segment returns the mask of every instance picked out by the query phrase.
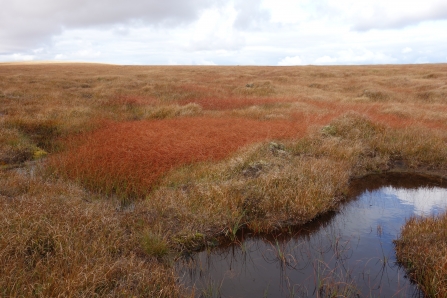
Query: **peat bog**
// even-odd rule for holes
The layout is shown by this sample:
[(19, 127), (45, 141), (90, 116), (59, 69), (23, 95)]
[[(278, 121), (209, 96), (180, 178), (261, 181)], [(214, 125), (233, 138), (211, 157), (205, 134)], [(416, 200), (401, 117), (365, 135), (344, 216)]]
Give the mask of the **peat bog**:
[[(328, 230), (347, 205), (343, 205), (358, 179), (369, 175), (400, 172), (447, 178), (447, 65), (319, 66), (285, 67), (126, 66), (89, 64), (24, 64), (0, 63), (0, 296), (110, 296), (183, 297), (206, 292), (198, 282), (179, 283), (175, 262), (181, 256), (229, 242), (234, 242), (234, 250), (264, 246), (268, 259), (273, 258), (289, 275), (290, 264), (301, 264), (291, 251), (302, 247), (300, 237), (288, 239), (289, 231), (302, 231), (323, 218), (333, 216), (320, 231)], [(427, 218), (409, 217), (396, 244), (397, 259), (405, 267), (401, 270), (417, 283), (426, 296), (447, 297), (447, 235), (447, 214)], [(348, 297), (358, 294), (358, 274), (341, 268), (329, 269), (325, 266), (335, 262), (334, 253), (346, 262), (362, 258), (345, 256), (354, 243), (353, 236), (334, 233), (331, 242), (320, 245), (330, 251), (319, 267), (312, 263), (314, 280), (328, 281), (329, 286), (296, 287), (285, 274), (281, 288), (267, 288), (268, 295), (286, 295), (285, 289), (312, 295), (331, 296), (332, 290), (341, 291)], [(369, 233), (380, 240), (387, 237), (389, 220), (384, 220)], [(387, 272), (393, 271), (392, 253), (386, 253), (377, 262), (387, 263)], [(253, 236), (241, 244), (240, 233), (250, 230)], [(384, 202), (383, 215), (394, 207)], [(377, 295), (394, 292), (383, 288)], [(257, 236), (265, 241), (253, 245)], [(315, 253), (319, 250), (305, 249), (305, 253)], [(308, 232), (307, 238), (322, 232)], [(277, 235), (273, 239), (259, 235)]]

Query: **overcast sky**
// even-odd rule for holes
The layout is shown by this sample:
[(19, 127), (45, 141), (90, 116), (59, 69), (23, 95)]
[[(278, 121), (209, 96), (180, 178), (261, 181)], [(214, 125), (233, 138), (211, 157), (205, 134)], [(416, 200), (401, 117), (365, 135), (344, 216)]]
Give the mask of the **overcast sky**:
[(152, 64), (269, 65), (350, 64), (443, 63), (447, 63), (447, 0), (441, 0), (224, 0), (0, 0), (0, 62), (35, 60), (100, 62), (122, 64)]

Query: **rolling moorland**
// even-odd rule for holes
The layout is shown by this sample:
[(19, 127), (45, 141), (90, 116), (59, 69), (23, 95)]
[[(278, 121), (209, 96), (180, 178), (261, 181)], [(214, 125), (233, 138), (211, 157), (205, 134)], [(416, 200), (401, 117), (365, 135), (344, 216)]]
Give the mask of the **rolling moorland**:
[[(410, 172), (447, 178), (447, 65), (325, 66), (275, 67), (207, 66), (125, 66), (90, 64), (4, 64), (0, 65), (0, 293), (4, 297), (33, 296), (124, 296), (171, 297), (197, 295), (193, 289), (185, 289), (177, 283), (173, 263), (182, 252), (190, 252), (236, 239), (236, 234), (242, 227), (257, 233), (277, 233), (310, 221), (324, 213), (333, 210), (345, 199), (351, 180), (370, 174), (392, 172)], [(396, 243), (397, 258), (429, 297), (447, 297), (447, 213), (437, 218), (410, 218)]]

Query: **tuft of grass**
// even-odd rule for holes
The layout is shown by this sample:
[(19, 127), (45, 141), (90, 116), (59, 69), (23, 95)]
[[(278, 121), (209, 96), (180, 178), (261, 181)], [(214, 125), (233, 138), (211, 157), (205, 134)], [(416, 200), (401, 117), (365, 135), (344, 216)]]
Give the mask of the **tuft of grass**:
[(385, 101), (390, 99), (390, 95), (385, 92), (381, 91), (371, 90), (364, 90), (362, 96), (366, 97), (373, 101)]
[(270, 81), (259, 81), (261, 82), (248, 83), (244, 86), (243, 87), (239, 87), (233, 90), (233, 94), (237, 95), (250, 96), (270, 96), (274, 94), (275, 94), (275, 88), (271, 83)]
[(428, 297), (447, 297), (447, 212), (437, 217), (430, 217), (426, 218), (414, 217), (410, 218), (405, 224), (398, 239), (394, 241), (396, 252), (398, 262), (407, 269), (409, 275), (421, 288)]
[(144, 251), (149, 255), (159, 258), (163, 257), (169, 253), (169, 246), (167, 242), (161, 235), (153, 233), (153, 232), (149, 230), (144, 232), (141, 239), (141, 243)]
[[(173, 239), (174, 244), (179, 250), (184, 251), (196, 251), (202, 249), (207, 243), (204, 234), (197, 232), (193, 233), (191, 233), (183, 235), (179, 234), (176, 235)], [(211, 246), (215, 246), (214, 242), (210, 242)]]

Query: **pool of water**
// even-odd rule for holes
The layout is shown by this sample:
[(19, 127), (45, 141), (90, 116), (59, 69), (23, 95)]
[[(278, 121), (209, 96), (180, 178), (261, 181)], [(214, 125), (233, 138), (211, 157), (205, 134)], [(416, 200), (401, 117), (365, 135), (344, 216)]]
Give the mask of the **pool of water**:
[(195, 297), (327, 297), (333, 294), (347, 297), (424, 297), (417, 287), (406, 277), (405, 270), (396, 263), (393, 240), (397, 238), (401, 228), (410, 216), (435, 216), (447, 208), (447, 183), (443, 180), (412, 175), (390, 174), (389, 175), (371, 176), (353, 182), (348, 200), (340, 206), (339, 211), (327, 214), (308, 224), (292, 231), (274, 236), (256, 236), (246, 232), (241, 234), (238, 242), (198, 253), (183, 259), (177, 264), (177, 271), (181, 283), (194, 290)]

